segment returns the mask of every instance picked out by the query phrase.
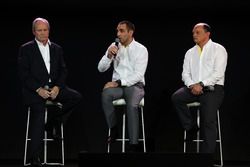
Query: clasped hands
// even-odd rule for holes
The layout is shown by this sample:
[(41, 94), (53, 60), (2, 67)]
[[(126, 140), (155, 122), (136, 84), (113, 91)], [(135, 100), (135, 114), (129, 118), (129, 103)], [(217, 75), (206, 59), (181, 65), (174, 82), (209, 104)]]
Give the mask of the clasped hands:
[(51, 98), (53, 100), (56, 98), (59, 92), (59, 87), (58, 86), (54, 86), (54, 87), (48, 90), (44, 88), (39, 88), (38, 93), (42, 98), (46, 99)]
[(203, 87), (198, 83), (195, 84), (191, 85), (190, 84), (189, 88), (192, 94), (196, 95), (200, 95), (203, 94)]

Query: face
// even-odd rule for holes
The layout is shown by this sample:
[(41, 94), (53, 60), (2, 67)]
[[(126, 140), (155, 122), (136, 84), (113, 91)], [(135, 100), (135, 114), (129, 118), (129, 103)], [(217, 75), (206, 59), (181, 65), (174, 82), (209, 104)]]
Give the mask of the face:
[(132, 35), (133, 37), (133, 32), (132, 30), (128, 30), (127, 27), (127, 25), (125, 24), (119, 24), (117, 27), (117, 36), (120, 40), (120, 42), (121, 44), (126, 46), (127, 45), (131, 42), (133, 38)]
[(49, 36), (49, 29), (48, 25), (44, 22), (40, 21), (37, 21), (35, 24), (35, 29), (34, 27), (33, 33), (38, 41), (43, 42), (41, 43), (46, 44), (48, 40)]
[(193, 29), (192, 34), (193, 32), (193, 39), (196, 44), (203, 46), (209, 39), (210, 32), (206, 32), (203, 27), (203, 25), (196, 25)]

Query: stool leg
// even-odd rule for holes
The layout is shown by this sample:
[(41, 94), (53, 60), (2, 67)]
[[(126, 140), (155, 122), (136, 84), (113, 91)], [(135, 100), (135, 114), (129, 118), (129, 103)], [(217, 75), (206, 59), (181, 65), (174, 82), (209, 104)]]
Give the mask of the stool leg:
[(126, 120), (126, 116), (124, 112), (123, 115), (123, 121), (122, 134), (122, 153), (126, 152), (125, 151), (125, 139), (126, 141), (125, 136), (125, 132)]
[[(107, 148), (107, 152), (110, 153), (110, 143), (108, 143)], [(109, 137), (111, 133), (111, 129), (109, 127), (108, 131), (108, 135)]]
[[(47, 132), (45, 129), (44, 134), (44, 164), (47, 164)], [(45, 126), (47, 122), (47, 115), (48, 117), (47, 113), (48, 115), (47, 109), (46, 107), (45, 110)]]
[(24, 166), (30, 165), (28, 164), (27, 163), (27, 149), (28, 139), (29, 141), (28, 136), (29, 128), (30, 114), (30, 107), (28, 108), (27, 119), (26, 134), (25, 142), (25, 146), (24, 159)]
[(220, 155), (220, 166), (223, 166), (223, 161), (222, 146), (221, 131), (220, 123), (220, 119), (219, 110), (217, 110), (217, 120), (218, 126), (217, 124), (218, 128), (219, 141)]
[(186, 153), (186, 130), (184, 130), (184, 143), (183, 152)]
[[(196, 137), (197, 141), (196, 146), (197, 150), (196, 148), (197, 153), (199, 153), (200, 148), (199, 150), (200, 142), (200, 130), (198, 130), (197, 133), (197, 139)], [(198, 108), (197, 113), (197, 124), (200, 129), (200, 111)]]
[(62, 164), (64, 167), (64, 138), (63, 127), (63, 123), (61, 123), (61, 136), (62, 140), (61, 138), (61, 143), (62, 157)]
[(140, 107), (141, 109), (141, 114), (142, 128), (143, 142), (144, 152), (146, 152), (146, 148), (145, 135), (144, 122), (143, 108), (144, 107)]

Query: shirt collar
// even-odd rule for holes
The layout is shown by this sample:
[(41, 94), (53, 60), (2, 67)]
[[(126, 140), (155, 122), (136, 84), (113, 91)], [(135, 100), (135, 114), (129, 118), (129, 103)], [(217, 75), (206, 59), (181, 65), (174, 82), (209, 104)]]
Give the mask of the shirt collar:
[[(202, 50), (203, 50), (210, 46), (212, 42), (212, 40), (210, 38), (205, 45), (204, 45)], [(200, 46), (196, 44), (196, 47), (200, 48)]]
[[(35, 41), (37, 42), (38, 46), (44, 46), (42, 42), (38, 41), (35, 37)], [(47, 45), (51, 45), (51, 43), (49, 39), (48, 40), (48, 41), (46, 45), (49, 44)]]
[(134, 37), (132, 41), (130, 42), (132, 43), (130, 43), (125, 47), (126, 46), (122, 45), (123, 48), (129, 48), (133, 46), (134, 46), (135, 42)]
[(204, 49), (210, 46), (212, 42), (212, 40), (210, 38), (207, 43), (203, 46), (203, 50)]

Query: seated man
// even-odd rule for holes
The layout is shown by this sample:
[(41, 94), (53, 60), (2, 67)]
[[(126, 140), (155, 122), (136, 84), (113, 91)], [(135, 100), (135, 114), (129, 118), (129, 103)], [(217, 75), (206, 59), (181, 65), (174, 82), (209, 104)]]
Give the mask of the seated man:
[(103, 89), (102, 96), (102, 104), (108, 126), (111, 130), (111, 135), (109, 137), (107, 142), (113, 142), (117, 136), (117, 126), (116, 119), (114, 111), (113, 101), (120, 98), (124, 98), (126, 102), (127, 106), (128, 130), (129, 139), (130, 147), (129, 147), (131, 151), (135, 151), (138, 149), (139, 127), (139, 123), (138, 106), (141, 100), (144, 96), (144, 90), (145, 80), (144, 75), (147, 67), (148, 59), (148, 52), (146, 48), (141, 44), (134, 40), (133, 36), (135, 29), (134, 24), (128, 21), (123, 21), (118, 23), (117, 30), (117, 36), (119, 40), (111, 44), (107, 50), (105, 54), (100, 61), (98, 65), (98, 70), (101, 72), (107, 71), (113, 62), (113, 72), (112, 81), (106, 83)]
[[(63, 106), (62, 111), (49, 121), (46, 126), (46, 130), (50, 131), (61, 123), (65, 123), (72, 110), (73, 110), (80, 101), (82, 97), (80, 93), (66, 86), (65, 82), (67, 71), (63, 56), (62, 48), (49, 40), (49, 32), (50, 28), (49, 23), (46, 19), (40, 18), (36, 18), (33, 22), (32, 31), (35, 37), (35, 39), (21, 46), (19, 52), (18, 62), (19, 74), (22, 84), (22, 90), (24, 103), (30, 107), (31, 115), (31, 122), (30, 126), (31, 130), (30, 137), (31, 139), (29, 148), (31, 165), (34, 166), (42, 166), (39, 157), (41, 150), (41, 145), (43, 140), (45, 127), (44, 123), (45, 109), (45, 104), (47, 99), (60, 102)], [(59, 137), (55, 134), (54, 132), (54, 137)]]
[(188, 108), (187, 104), (196, 101), (200, 102), (201, 106), (200, 110), (201, 120), (201, 131), (202, 137), (204, 141), (201, 146), (201, 153), (215, 153), (217, 135), (216, 118), (216, 114), (217, 110), (220, 106), (223, 100), (224, 94), (224, 86), (225, 73), (227, 62), (227, 53), (224, 47), (221, 45), (212, 41), (210, 38), (211, 29), (209, 25), (205, 23), (199, 23), (194, 26), (193, 31), (193, 39), (196, 45), (187, 51), (184, 60), (182, 76), (185, 86), (176, 91), (172, 96), (172, 101), (182, 124), (182, 127), (186, 130), (190, 140), (191, 140), (193, 135), (199, 130)]

